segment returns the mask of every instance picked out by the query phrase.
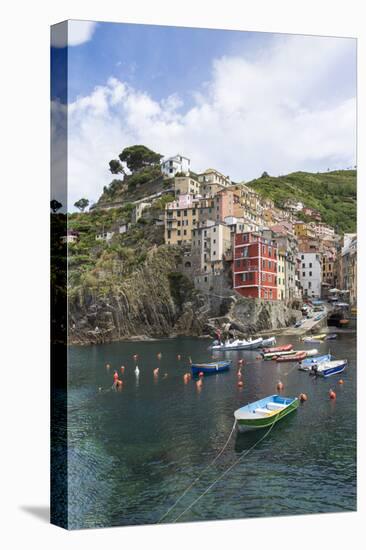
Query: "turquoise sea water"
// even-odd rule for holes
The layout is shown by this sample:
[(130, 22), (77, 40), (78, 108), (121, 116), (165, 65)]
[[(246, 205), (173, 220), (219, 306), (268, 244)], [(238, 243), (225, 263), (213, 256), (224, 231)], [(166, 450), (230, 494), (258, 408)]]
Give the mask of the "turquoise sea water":
[[(277, 381), (281, 380), (285, 387), (282, 395), (296, 396), (305, 391), (309, 400), (274, 427), (270, 434), (189, 511), (179, 521), (207, 520), (348, 511), (356, 509), (356, 334), (341, 334), (336, 341), (301, 346), (295, 337), (278, 338), (278, 343), (291, 342), (298, 348), (317, 347), (322, 354), (330, 350), (339, 358), (348, 357), (350, 366), (343, 374), (326, 379), (314, 379), (291, 363), (276, 364), (257, 360), (258, 352), (230, 352), (219, 356), (233, 359), (233, 367), (229, 372), (205, 377), (200, 390), (194, 380), (184, 383), (183, 374), (189, 370), (188, 357), (198, 362), (210, 359), (209, 340), (187, 338), (139, 343), (126, 342), (69, 349), (68, 435), (69, 439), (69, 527), (79, 528), (156, 523), (187, 487), (213, 459), (223, 446), (232, 428), (234, 410), (247, 403), (276, 392)], [(263, 430), (244, 434), (235, 433), (221, 458), (180, 502), (164, 521), (172, 521), (247, 449), (263, 436)], [(237, 361), (244, 358), (243, 376), (244, 388), (237, 387)], [(111, 391), (114, 369), (123, 381), (122, 391)], [(334, 402), (327, 397), (330, 388), (336, 389), (337, 397)], [(135, 352), (140, 372), (139, 379), (135, 375)], [(159, 374), (155, 378), (152, 370), (159, 366)], [(343, 385), (338, 384), (339, 377), (345, 381)], [(122, 364), (126, 372), (120, 374)]]

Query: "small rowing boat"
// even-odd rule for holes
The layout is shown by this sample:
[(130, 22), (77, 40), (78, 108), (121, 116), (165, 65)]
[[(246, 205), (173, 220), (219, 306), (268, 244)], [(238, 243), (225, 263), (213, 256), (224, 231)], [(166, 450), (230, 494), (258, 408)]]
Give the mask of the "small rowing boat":
[(315, 356), (319, 353), (317, 349), (312, 349), (310, 350), (302, 350), (294, 351), (292, 354), (283, 356), (276, 357), (275, 359), (277, 362), (296, 361), (301, 361), (307, 357), (310, 357)]
[(241, 432), (251, 429), (257, 429), (269, 427), (288, 414), (296, 410), (299, 405), (299, 399), (295, 397), (295, 398), (284, 397), (277, 395), (272, 395), (265, 398), (249, 404), (240, 408), (234, 412), (234, 415), (238, 429)]
[(293, 345), (291, 344), (287, 344), (285, 345), (274, 347), (264, 348), (262, 353), (267, 354), (275, 353), (280, 352), (285, 352), (290, 351), (293, 349)]
[(212, 374), (229, 370), (232, 365), (232, 361), (215, 361), (217, 362), (205, 363), (191, 363), (192, 374), (199, 374), (201, 371), (205, 374)]
[(274, 358), (276, 362), (280, 363), (281, 362), (286, 362), (301, 361), (306, 358), (306, 353), (305, 351), (301, 351), (290, 355), (281, 356), (277, 357)]
[(325, 355), (312, 357), (310, 358), (304, 359), (299, 366), (299, 370), (306, 371), (310, 371), (314, 365), (316, 365), (322, 363), (326, 361), (330, 361), (332, 358), (331, 354), (327, 354)]
[(301, 340), (305, 343), (316, 343), (320, 341), (322, 341), (326, 338), (326, 334), (322, 334), (318, 335), (313, 335), (305, 337)]
[(338, 374), (344, 371), (349, 362), (345, 359), (340, 360), (328, 361), (320, 363), (322, 364), (317, 364), (313, 365), (309, 374), (313, 374), (318, 376), (322, 376), (326, 378), (335, 374)]

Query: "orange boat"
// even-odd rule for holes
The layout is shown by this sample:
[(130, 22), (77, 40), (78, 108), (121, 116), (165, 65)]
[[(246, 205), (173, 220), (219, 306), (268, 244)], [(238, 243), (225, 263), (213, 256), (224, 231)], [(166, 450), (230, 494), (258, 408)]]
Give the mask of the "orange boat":
[(264, 348), (262, 351), (262, 353), (274, 353), (281, 352), (290, 351), (293, 349), (293, 345), (291, 344), (287, 344), (281, 346), (269, 348)]
[(306, 358), (307, 355), (305, 351), (297, 353), (294, 354), (276, 357), (274, 358), (276, 362), (284, 362), (297, 361), (301, 361)]

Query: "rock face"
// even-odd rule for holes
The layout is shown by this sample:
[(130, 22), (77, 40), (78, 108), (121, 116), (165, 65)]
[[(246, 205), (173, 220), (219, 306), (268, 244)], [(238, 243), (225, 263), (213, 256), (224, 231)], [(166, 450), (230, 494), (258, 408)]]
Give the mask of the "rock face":
[(76, 344), (99, 343), (125, 339), (139, 339), (169, 337), (180, 334), (189, 335), (198, 335), (202, 333), (206, 316), (200, 312), (205, 310), (205, 304), (187, 278), (177, 271), (177, 258), (173, 251), (158, 249), (148, 259), (142, 267), (126, 279), (102, 290), (89, 287), (81, 289), (69, 299), (69, 343)]
[(282, 301), (263, 301), (256, 299), (248, 299), (240, 297), (231, 308), (230, 315), (233, 320), (240, 324), (244, 331), (250, 334), (267, 330), (284, 328), (296, 322), (302, 315), (300, 311), (290, 308)]

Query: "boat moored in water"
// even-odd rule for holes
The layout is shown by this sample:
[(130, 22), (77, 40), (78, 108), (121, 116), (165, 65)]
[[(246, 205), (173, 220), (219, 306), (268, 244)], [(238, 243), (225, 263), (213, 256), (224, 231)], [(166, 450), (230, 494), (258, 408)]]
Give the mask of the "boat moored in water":
[(301, 361), (306, 358), (306, 353), (305, 351), (301, 351), (293, 354), (282, 356), (277, 357), (276, 356), (275, 361), (279, 363), (282, 362), (292, 362)]
[(210, 348), (211, 350), (216, 351), (223, 351), (246, 350), (250, 350), (257, 349), (262, 345), (263, 338), (258, 338), (253, 340), (252, 339), (244, 340), (235, 339), (232, 342), (228, 341), (221, 343), (214, 343)]
[(261, 345), (262, 348), (266, 348), (275, 344), (276, 344), (276, 339), (273, 335), (273, 337), (266, 338), (262, 340)]
[(313, 374), (318, 376), (322, 376), (326, 378), (335, 374), (338, 374), (344, 371), (349, 362), (345, 358), (340, 360), (326, 361), (319, 364), (313, 365), (309, 374)]
[(215, 361), (217, 362), (203, 363), (191, 363), (192, 374), (199, 374), (201, 371), (205, 374), (212, 374), (229, 370), (232, 365), (232, 361)]
[(293, 349), (293, 345), (291, 344), (285, 344), (285, 345), (274, 347), (265, 348), (262, 350), (262, 354), (268, 354), (280, 352), (285, 352), (290, 351)]
[(301, 363), (298, 368), (303, 371), (311, 371), (312, 367), (319, 364), (323, 363), (323, 362), (332, 360), (332, 358), (331, 354), (325, 354), (327, 355), (317, 356), (313, 357), (302, 360)]
[(299, 398), (284, 397), (277, 395), (272, 395), (255, 402), (247, 404), (247, 405), (238, 409), (234, 413), (234, 415), (238, 429), (241, 432), (251, 429), (257, 429), (269, 427), (288, 414), (296, 410), (299, 405)]
[(302, 341), (305, 343), (312, 343), (322, 341), (326, 338), (327, 335), (324, 333), (325, 334), (315, 335), (311, 335), (303, 338)]

